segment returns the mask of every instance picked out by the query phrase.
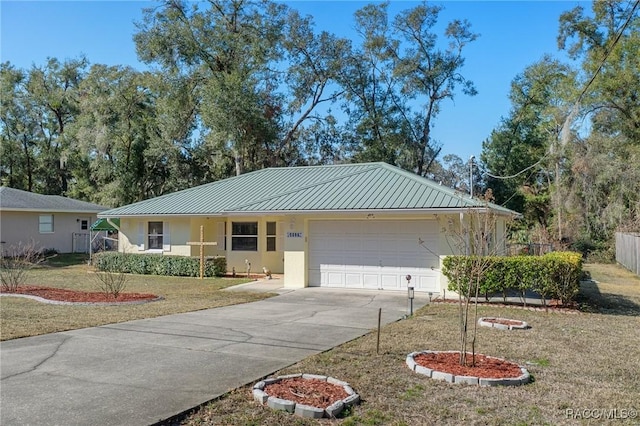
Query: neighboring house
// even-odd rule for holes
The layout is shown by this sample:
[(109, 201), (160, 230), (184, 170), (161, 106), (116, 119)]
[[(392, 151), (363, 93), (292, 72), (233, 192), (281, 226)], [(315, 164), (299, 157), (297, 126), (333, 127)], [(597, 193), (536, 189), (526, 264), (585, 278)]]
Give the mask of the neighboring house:
[(0, 187), (0, 239), (2, 243), (2, 250), (6, 251), (11, 246), (34, 244), (36, 249), (41, 250), (54, 249), (60, 253), (80, 252), (89, 253), (89, 242), (90, 226), (96, 220), (98, 212), (108, 209), (99, 205), (54, 195), (43, 195), (6, 187)]
[[(482, 202), (414, 174), (384, 163), (355, 164), (264, 169), (102, 212), (99, 217), (121, 218), (119, 251), (134, 253), (154, 253), (167, 255), (198, 256), (199, 246), (187, 244), (200, 241), (200, 226), (204, 227), (204, 242), (217, 242), (216, 246), (205, 246), (207, 256), (226, 255), (228, 269), (245, 273), (247, 262), (251, 264), (251, 271), (261, 273), (264, 266), (274, 273), (284, 273), (285, 287), (317, 286), (400, 290), (407, 288), (406, 275), (412, 275), (411, 285), (420, 291), (439, 292), (446, 282), (440, 271), (442, 258), (453, 251), (443, 231), (452, 218), (458, 224), (471, 209), (487, 210)], [(506, 221), (517, 213), (496, 205), (490, 205), (497, 218), (495, 241), (503, 241)]]

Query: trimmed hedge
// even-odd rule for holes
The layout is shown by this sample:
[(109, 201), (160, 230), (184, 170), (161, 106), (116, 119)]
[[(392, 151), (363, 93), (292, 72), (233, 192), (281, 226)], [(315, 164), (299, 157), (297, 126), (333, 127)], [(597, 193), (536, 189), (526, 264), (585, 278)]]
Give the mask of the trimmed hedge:
[[(112, 252), (103, 252), (95, 255), (94, 259), (94, 263), (97, 269), (101, 271), (117, 272), (148, 275), (180, 276), (197, 277), (200, 275), (200, 262), (199, 258), (179, 256), (164, 256), (160, 254), (139, 254)], [(227, 270), (226, 257), (217, 257), (205, 260), (204, 276), (209, 277), (218, 276), (224, 276)]]
[[(480, 268), (483, 272), (478, 283), (478, 293), (486, 296), (490, 294), (501, 293), (506, 296), (508, 291), (517, 291), (524, 295), (528, 291), (533, 291), (541, 295), (543, 299), (558, 299), (563, 303), (567, 303), (575, 298), (579, 290), (579, 282), (582, 271), (582, 254), (573, 252), (553, 252), (540, 256), (480, 257), (468, 256), (447, 256), (443, 261), (443, 273), (449, 280), (448, 290), (466, 294), (469, 286), (476, 278), (472, 276), (472, 271)], [(472, 288), (472, 294), (475, 294), (475, 288)]]

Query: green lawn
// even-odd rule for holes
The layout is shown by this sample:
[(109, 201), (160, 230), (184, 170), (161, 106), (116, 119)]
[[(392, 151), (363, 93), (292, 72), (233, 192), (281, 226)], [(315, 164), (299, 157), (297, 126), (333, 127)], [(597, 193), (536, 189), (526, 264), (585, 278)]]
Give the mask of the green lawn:
[[(153, 317), (254, 301), (272, 296), (272, 294), (260, 294), (244, 292), (224, 292), (220, 289), (248, 281), (242, 279), (210, 278), (201, 280), (197, 278), (167, 277), (144, 275), (128, 275), (125, 292), (150, 293), (162, 296), (165, 300), (138, 305), (108, 306), (87, 306), (53, 305), (16, 297), (0, 297), (0, 339), (5, 340), (54, 332)], [(26, 284), (89, 291), (100, 291), (93, 267), (88, 266), (83, 255), (65, 255), (49, 259), (39, 267), (31, 271)]]
[(457, 305), (434, 304), (419, 310), (413, 318), (388, 325), (382, 332), (380, 355), (376, 355), (376, 337), (373, 333), (279, 371), (275, 375), (301, 372), (328, 375), (349, 382), (364, 400), (338, 421), (313, 421), (274, 411), (253, 401), (250, 386), (240, 388), (196, 410), (180, 420), (185, 425), (306, 425), (329, 424), (358, 425), (553, 425), (594, 424), (639, 425), (640, 419), (620, 418), (610, 421), (577, 419), (573, 416), (612, 413), (620, 417), (640, 408), (640, 279), (615, 265), (585, 265), (596, 282), (582, 286), (580, 304), (590, 312), (572, 313), (549, 313), (512, 308), (480, 307), (480, 316), (502, 316), (526, 321), (533, 327), (529, 330), (503, 331), (479, 327), (477, 352), (507, 359), (527, 366), (535, 382), (519, 387), (484, 388), (443, 383), (414, 373), (405, 366), (405, 355), (416, 350), (458, 350)]

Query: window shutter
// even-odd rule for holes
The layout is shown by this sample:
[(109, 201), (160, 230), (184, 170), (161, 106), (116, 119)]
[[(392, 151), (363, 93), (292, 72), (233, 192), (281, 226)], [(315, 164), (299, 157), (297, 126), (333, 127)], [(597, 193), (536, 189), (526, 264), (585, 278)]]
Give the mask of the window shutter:
[(165, 221), (164, 223), (163, 221), (163, 251), (167, 252), (172, 250), (171, 249), (170, 228), (170, 227), (169, 223)]
[(215, 247), (219, 250), (224, 250), (225, 248), (225, 231), (226, 223), (224, 222), (219, 222), (217, 225), (217, 247)]
[(144, 223), (145, 222), (142, 221), (138, 222), (138, 234), (137, 243), (138, 251), (144, 251), (145, 249), (145, 238), (144, 227)]
[(276, 249), (279, 253), (284, 251), (284, 237), (285, 227), (284, 222), (277, 222), (277, 226), (276, 233), (277, 237), (276, 240)]

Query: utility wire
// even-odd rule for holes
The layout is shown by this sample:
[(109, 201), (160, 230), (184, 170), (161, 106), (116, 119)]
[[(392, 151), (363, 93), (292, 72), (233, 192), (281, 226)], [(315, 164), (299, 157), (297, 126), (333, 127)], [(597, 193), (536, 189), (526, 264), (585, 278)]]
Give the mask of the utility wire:
[[(628, 25), (633, 18), (635, 10), (640, 4), (640, 0), (636, 0), (632, 7), (630, 12), (626, 20), (617, 33), (615, 38), (606, 52), (598, 67), (590, 79), (581, 92), (573, 107), (573, 112), (568, 116), (563, 126), (563, 130), (568, 123), (567, 122), (574, 114), (575, 110), (591, 85), (595, 80), (615, 46), (619, 41)], [(539, 164), (549, 155), (545, 154), (539, 161), (513, 175), (507, 176), (497, 176), (485, 171), (484, 174), (495, 179), (511, 179), (516, 177)]]
[[(568, 115), (562, 127), (563, 132), (569, 121), (574, 115), (580, 102), (588, 89), (595, 80), (615, 46), (619, 41), (626, 28), (632, 19), (636, 9), (640, 4), (640, 0), (636, 0), (626, 20), (618, 32), (610, 47), (606, 52), (598, 67), (593, 75), (581, 92), (573, 107), (572, 113)], [(498, 176), (485, 171), (483, 174), (495, 179), (505, 180), (514, 178), (540, 164), (551, 152), (547, 153), (535, 163), (518, 172), (515, 174), (508, 176)], [(516, 195), (517, 191), (502, 204), (504, 205)], [(529, 180), (533, 174), (533, 171), (525, 180), (525, 181)]]
[(535, 163), (533, 164), (513, 175), (507, 176), (500, 176), (494, 175), (486, 171), (483, 174), (491, 177), (495, 179), (509, 179), (514, 178), (536, 166), (540, 164), (548, 155), (549, 154), (545, 154), (542, 158)]
[(576, 103), (579, 103), (582, 98), (601, 70), (616, 44), (618, 43), (624, 31), (630, 22), (634, 15), (635, 10), (640, 4), (640, 0), (636, 0), (628, 17), (625, 22), (617, 33), (616, 37), (610, 47), (607, 51), (594, 74), (587, 84), (583, 89)]

